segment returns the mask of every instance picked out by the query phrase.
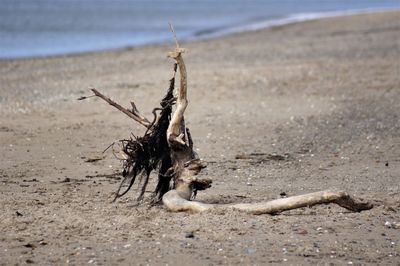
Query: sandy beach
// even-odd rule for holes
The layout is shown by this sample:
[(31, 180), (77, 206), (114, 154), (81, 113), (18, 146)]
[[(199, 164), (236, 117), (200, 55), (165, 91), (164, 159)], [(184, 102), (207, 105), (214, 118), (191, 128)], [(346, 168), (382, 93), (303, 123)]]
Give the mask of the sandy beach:
[[(167, 212), (162, 206), (136, 205), (137, 187), (115, 203), (110, 203), (121, 180), (121, 164), (111, 152), (101, 153), (113, 141), (144, 134), (144, 128), (96, 97), (77, 102), (78, 97), (91, 95), (89, 87), (94, 87), (128, 108), (130, 100), (149, 118), (167, 89), (173, 62), (165, 56), (174, 48), (173, 43), (84, 54), (20, 60), (0, 60), (0, 247), (0, 265), (36, 264), (41, 265), (190, 265), (264, 265), (268, 264), (317, 265), (400, 265), (400, 10), (322, 19), (238, 34), (216, 39), (181, 43), (189, 51), (185, 54), (189, 83), (189, 105), (185, 117), (191, 130), (198, 153), (209, 165), (201, 175), (212, 177), (213, 187), (197, 195), (197, 200), (213, 203), (254, 202), (301, 194), (331, 188), (338, 188), (373, 202), (375, 206), (372, 210), (354, 214), (332, 204), (294, 210), (273, 216), (265, 215), (256, 216), (234, 211), (213, 211), (197, 214)], [(155, 188), (152, 181), (147, 196)]]

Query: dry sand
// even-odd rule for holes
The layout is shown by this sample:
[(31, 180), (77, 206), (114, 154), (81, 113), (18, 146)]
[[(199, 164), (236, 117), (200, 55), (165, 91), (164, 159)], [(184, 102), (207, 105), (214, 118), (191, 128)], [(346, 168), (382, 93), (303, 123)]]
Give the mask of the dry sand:
[[(120, 163), (109, 151), (101, 161), (85, 162), (101, 153), (112, 141), (143, 133), (143, 128), (99, 99), (92, 98), (83, 102), (75, 101), (78, 97), (90, 94), (88, 87), (93, 86), (128, 107), (131, 99), (148, 117), (166, 90), (173, 63), (165, 56), (174, 45), (151, 46), (79, 55), (20, 60), (0, 61), (0, 183), (0, 265), (8, 265), (32, 263), (43, 265), (65, 264), (132, 265), (216, 265), (315, 264), (367, 264), (400, 265), (400, 11), (322, 19), (216, 39), (181, 44), (189, 50), (186, 56), (189, 79), (189, 104), (186, 117), (200, 156), (210, 164), (203, 174), (214, 179), (213, 188), (198, 194), (198, 199), (207, 202), (248, 202), (279, 198), (281, 193), (294, 195), (330, 188), (339, 188), (374, 202), (377, 206), (369, 212), (351, 213), (336, 206), (327, 205), (290, 211), (276, 216), (255, 216), (233, 211), (224, 213), (216, 211), (201, 214), (169, 213), (162, 206), (134, 205), (137, 194), (136, 188), (116, 203), (109, 203), (120, 182)], [(234, 159), (240, 154), (254, 154), (245, 159)], [(274, 160), (269, 154), (283, 155)]]

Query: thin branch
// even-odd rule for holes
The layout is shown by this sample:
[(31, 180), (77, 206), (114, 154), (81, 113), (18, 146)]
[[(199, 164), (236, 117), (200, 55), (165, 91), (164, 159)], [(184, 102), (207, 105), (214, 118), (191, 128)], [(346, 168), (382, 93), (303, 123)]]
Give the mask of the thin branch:
[(132, 106), (132, 110), (131, 112), (137, 116), (142, 120), (149, 121), (142, 115), (141, 115), (136, 106), (134, 102), (130, 102), (131, 106)]
[(172, 24), (172, 23), (169, 22), (170, 29), (173, 35), (176, 46), (176, 49), (179, 49), (180, 45), (179, 47), (179, 43), (177, 39), (176, 33)]
[(95, 89), (93, 89), (95, 88), (91, 89), (94, 94), (102, 99), (122, 112), (139, 123), (147, 128), (149, 128), (151, 125), (150, 121), (149, 121), (143, 116), (137, 110), (135, 105), (131, 103), (133, 110), (131, 111), (123, 107), (109, 98), (105, 96)]

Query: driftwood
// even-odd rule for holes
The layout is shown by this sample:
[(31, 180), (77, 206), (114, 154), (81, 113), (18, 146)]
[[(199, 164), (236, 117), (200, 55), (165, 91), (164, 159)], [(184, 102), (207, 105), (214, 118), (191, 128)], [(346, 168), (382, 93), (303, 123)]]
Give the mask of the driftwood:
[(264, 214), (275, 214), (294, 209), (305, 207), (309, 207), (320, 204), (325, 204), (334, 203), (353, 212), (358, 212), (370, 209), (373, 207), (370, 203), (359, 200), (352, 197), (344, 191), (329, 191), (331, 190), (322, 191), (306, 194), (273, 200), (265, 202), (253, 203), (225, 204), (210, 204), (192, 201), (186, 196), (190, 193), (176, 189), (168, 192), (164, 195), (163, 200), (164, 205), (171, 211), (176, 212), (182, 211), (201, 212), (215, 208), (224, 209), (234, 209), (257, 215)]
[[(127, 193), (134, 183), (137, 176), (142, 180), (142, 187), (138, 199), (142, 201), (151, 171), (158, 169), (158, 183), (152, 197), (153, 202), (162, 202), (167, 209), (174, 212), (183, 211), (200, 212), (216, 208), (223, 208), (234, 209), (254, 214), (274, 214), (293, 209), (321, 204), (335, 203), (342, 207), (355, 212), (371, 209), (374, 205), (354, 198), (342, 191), (322, 191), (264, 202), (256, 203), (227, 204), (223, 205), (202, 203), (193, 200), (198, 190), (205, 190), (211, 186), (212, 180), (206, 178), (200, 179), (195, 176), (206, 166), (193, 149), (193, 141), (189, 130), (185, 125), (184, 113), (188, 104), (187, 93), (187, 76), (186, 67), (182, 56), (185, 50), (179, 46), (175, 33), (171, 27), (175, 37), (176, 47), (174, 51), (169, 53), (169, 57), (175, 60), (173, 75), (167, 93), (160, 103), (161, 108), (153, 108), (154, 118), (152, 122), (139, 113), (133, 101), (131, 110), (124, 108), (96, 90), (92, 89), (94, 96), (98, 96), (145, 127), (147, 131), (143, 137), (136, 137), (121, 141), (123, 147), (120, 153), (124, 163), (123, 174), (124, 178), (116, 194), (115, 200)], [(173, 95), (175, 84), (175, 76), (179, 68), (180, 82), (176, 99)], [(124, 185), (128, 186), (123, 193), (119, 193)], [(176, 105), (175, 110), (172, 115), (172, 105)]]
[(151, 126), (150, 120), (149, 122), (145, 117), (140, 114), (135, 105), (134, 102), (131, 102), (132, 110), (129, 110), (121, 106), (117, 103), (106, 97), (95, 89), (93, 89), (95, 88), (91, 89), (95, 96), (97, 96), (101, 98), (113, 106), (133, 119), (147, 128)]

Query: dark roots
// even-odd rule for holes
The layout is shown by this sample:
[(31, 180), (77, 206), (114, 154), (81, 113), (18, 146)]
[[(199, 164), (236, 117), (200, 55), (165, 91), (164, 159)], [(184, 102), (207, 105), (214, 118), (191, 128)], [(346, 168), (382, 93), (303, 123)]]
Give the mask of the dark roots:
[[(156, 108), (153, 110), (154, 120), (146, 132), (143, 137), (133, 138), (132, 137), (128, 140), (121, 140), (122, 146), (122, 151), (126, 154), (127, 158), (124, 162), (122, 174), (124, 178), (119, 187), (115, 196), (114, 201), (124, 195), (130, 190), (138, 176), (141, 186), (139, 195), (137, 199), (138, 201), (142, 200), (152, 171), (158, 169), (158, 182), (155, 190), (153, 194), (153, 202), (159, 202), (164, 194), (174, 187), (174, 184), (171, 185), (171, 180), (173, 180), (174, 172), (172, 169), (172, 163), (170, 155), (170, 149), (167, 140), (166, 133), (171, 119), (172, 107), (175, 103), (175, 99), (173, 95), (173, 91), (175, 86), (175, 75), (177, 67), (175, 63), (174, 68), (174, 74), (170, 81), (170, 85), (166, 94), (160, 103), (161, 108)], [(158, 117), (157, 111), (161, 111)]]

